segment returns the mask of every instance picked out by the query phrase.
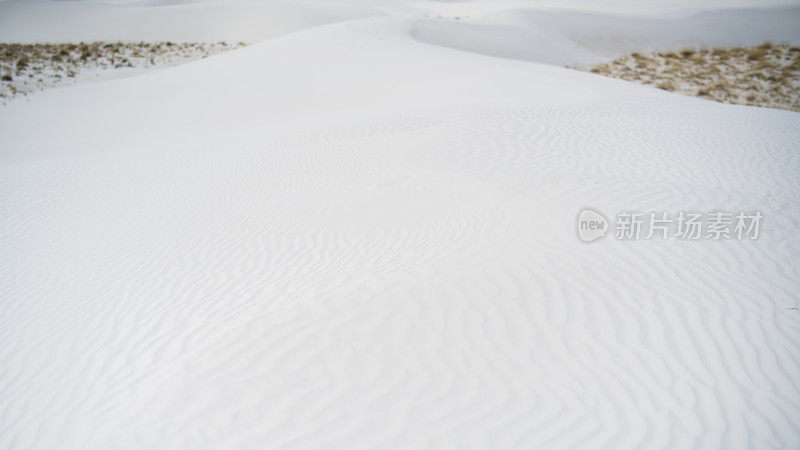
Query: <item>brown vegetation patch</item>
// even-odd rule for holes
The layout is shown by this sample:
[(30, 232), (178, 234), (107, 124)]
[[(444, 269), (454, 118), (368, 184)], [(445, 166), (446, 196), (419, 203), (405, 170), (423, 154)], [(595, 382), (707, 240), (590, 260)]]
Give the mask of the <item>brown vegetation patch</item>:
[(231, 44), (224, 42), (211, 43), (135, 42), (81, 42), (79, 43), (48, 43), (40, 44), (0, 43), (0, 101), (34, 91), (75, 82), (78, 79), (96, 78), (109, 71), (116, 70), (144, 69), (159, 66), (168, 66), (194, 59), (202, 58), (228, 50), (244, 46), (244, 43)]
[(688, 95), (697, 96), (726, 103), (751, 105), (800, 111), (800, 47), (767, 42), (755, 47), (745, 47), (702, 49), (687, 49), (657, 52), (650, 54), (635, 53), (592, 67), (591, 72), (622, 79), (655, 86), (659, 88)]

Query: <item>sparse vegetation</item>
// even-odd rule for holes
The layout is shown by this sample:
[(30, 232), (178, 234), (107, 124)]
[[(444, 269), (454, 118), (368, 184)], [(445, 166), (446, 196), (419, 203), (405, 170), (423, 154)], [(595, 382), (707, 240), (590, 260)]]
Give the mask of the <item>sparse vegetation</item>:
[(0, 98), (7, 99), (22, 94), (68, 83), (91, 76), (96, 78), (103, 71), (115, 69), (143, 69), (155, 66), (168, 66), (194, 59), (201, 58), (246, 45), (243, 41), (232, 45), (225, 42), (214, 43), (134, 42), (81, 42), (75, 43), (22, 44), (18, 43), (0, 43)]
[(758, 61), (764, 59), (767, 53), (768, 48), (757, 47), (752, 49), (747, 52), (747, 59), (750, 61)]
[(661, 89), (669, 91), (674, 91), (675, 87), (673, 83), (669, 81), (663, 81), (656, 85), (659, 89)]
[(726, 103), (753, 105), (800, 111), (800, 47), (766, 42), (756, 47), (746, 47), (702, 49), (683, 49), (676, 51), (665, 51), (648, 54), (636, 53), (590, 68), (591, 72), (654, 86), (666, 90), (701, 97)]

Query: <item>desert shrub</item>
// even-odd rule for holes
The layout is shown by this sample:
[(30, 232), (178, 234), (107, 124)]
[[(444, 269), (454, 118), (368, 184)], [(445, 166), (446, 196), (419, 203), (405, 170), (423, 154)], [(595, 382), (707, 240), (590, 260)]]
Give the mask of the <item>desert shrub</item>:
[(211, 44), (162, 42), (140, 43), (106, 42), (80, 42), (78, 43), (42, 43), (32, 44), (0, 43), (0, 93), (5, 98), (10, 98), (19, 93), (25, 93), (51, 85), (58, 85), (62, 80), (76, 78), (85, 68), (146, 67), (163, 62), (168, 64), (187, 59), (206, 57), (223, 50), (235, 48), (244, 44), (215, 43)]
[(656, 85), (657, 88), (668, 91), (674, 91), (675, 89), (675, 85), (670, 81), (662, 81)]
[(767, 49), (759, 47), (752, 49), (747, 52), (747, 59), (751, 61), (756, 61), (764, 57), (767, 53)]
[(752, 104), (800, 111), (800, 90), (796, 87), (800, 82), (800, 47), (766, 42), (756, 47), (742, 47), (702, 49), (683, 49), (676, 52), (666, 51), (655, 52), (649, 55), (638, 52), (591, 68), (591, 72), (651, 85), (666, 90), (732, 103)]

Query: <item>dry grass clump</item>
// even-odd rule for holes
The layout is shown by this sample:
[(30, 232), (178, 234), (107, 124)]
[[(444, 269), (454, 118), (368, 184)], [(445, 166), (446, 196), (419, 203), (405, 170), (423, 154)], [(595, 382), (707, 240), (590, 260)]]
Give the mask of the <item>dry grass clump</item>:
[(728, 103), (760, 106), (800, 111), (800, 47), (767, 42), (755, 47), (746, 47), (702, 49), (684, 49), (677, 51), (658, 52), (647, 55), (636, 53), (590, 68), (591, 72), (654, 86), (666, 90)]
[(0, 100), (11, 98), (17, 95), (73, 82), (79, 78), (98, 77), (104, 72), (116, 69), (144, 69), (157, 66), (168, 66), (194, 59), (202, 58), (228, 50), (244, 46), (244, 43), (230, 44), (223, 42), (212, 43), (134, 42), (82, 42), (78, 43), (52, 43), (38, 44), (0, 43)]

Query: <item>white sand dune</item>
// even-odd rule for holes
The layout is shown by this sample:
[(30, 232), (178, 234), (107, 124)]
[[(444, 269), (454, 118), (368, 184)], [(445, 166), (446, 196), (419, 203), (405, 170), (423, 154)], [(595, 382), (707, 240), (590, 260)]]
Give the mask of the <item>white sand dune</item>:
[(70, 42), (103, 40), (144, 41), (220, 41), (224, 40), (254, 42), (354, 16), (361, 13), (324, 8), (302, 8), (284, 1), (215, 3), (205, 2), (128, 2), (112, 3), (79, 1), (0, 2), (0, 42)]
[(587, 65), (636, 51), (671, 50), (688, 47), (735, 46), (757, 45), (766, 41), (781, 42), (800, 42), (800, 7), (775, 7), (770, 8), (743, 8), (677, 12), (665, 15), (638, 15), (561, 10), (539, 10), (523, 9), (502, 11), (494, 14), (464, 21), (424, 21), (416, 25), (414, 34), (420, 41), (488, 55), (562, 65)]
[[(489, 55), (492, 47), (455, 49), (456, 27), (399, 14), (421, 6), (387, 5), (377, 16), (315, 26), (221, 55), (140, 76), (55, 89), (10, 101), (0, 113), (0, 448), (794, 448), (800, 444), (800, 315), (795, 310), (800, 284), (800, 113), (720, 104), (536, 62), (539, 56)], [(765, 217), (761, 237), (755, 241), (606, 240), (586, 246), (575, 237), (574, 219), (585, 205), (612, 214), (622, 210), (759, 210)], [(800, 41), (766, 6), (755, 28)], [(633, 25), (641, 18), (629, 14), (628, 38), (619, 47), (665, 43)], [(569, 48), (574, 27), (558, 35), (555, 48)], [(614, 50), (609, 47), (585, 47), (578, 59)], [(745, 39), (733, 28), (718, 40)], [(523, 17), (512, 3), (506, 17)], [(483, 30), (466, 24), (464, 34)]]

